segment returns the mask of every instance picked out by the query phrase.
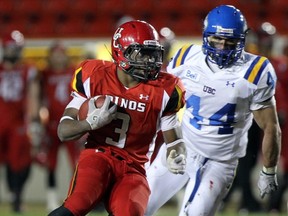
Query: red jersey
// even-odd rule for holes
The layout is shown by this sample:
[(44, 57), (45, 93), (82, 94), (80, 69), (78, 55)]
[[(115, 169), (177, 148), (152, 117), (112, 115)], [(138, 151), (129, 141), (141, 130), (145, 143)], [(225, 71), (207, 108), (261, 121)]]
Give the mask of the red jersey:
[(36, 68), (20, 64), (10, 70), (4, 69), (2, 63), (0, 66), (0, 111), (1, 115), (0, 128), (0, 162), (4, 161), (10, 166), (13, 171), (19, 171), (29, 166), (31, 162), (30, 141), (27, 136), (26, 130), (27, 110), (26, 103), (29, 81), (35, 78), (37, 74)]
[(125, 150), (134, 161), (143, 165), (148, 161), (147, 154), (150, 144), (153, 143), (157, 132), (160, 129), (161, 117), (172, 114), (176, 114), (180, 108), (184, 106), (184, 91), (183, 86), (180, 80), (171, 74), (161, 72), (157, 80), (139, 84), (131, 88), (127, 88), (118, 80), (116, 70), (116, 65), (111, 62), (98, 60), (88, 60), (83, 62), (78, 70), (76, 70), (72, 83), (72, 87), (74, 91), (83, 96), (88, 98), (99, 95), (109, 95), (114, 103), (117, 104), (117, 119), (112, 121), (111, 123), (99, 129), (89, 132), (86, 148), (96, 148), (100, 146), (114, 146)]
[(1, 123), (6, 124), (14, 124), (15, 121), (25, 121), (26, 105), (27, 84), (30, 79), (36, 76), (37, 72), (35, 68), (29, 67), (24, 65), (20, 65), (10, 70), (5, 70), (1, 64), (0, 67), (0, 113), (2, 113)]
[(68, 68), (60, 72), (56, 72), (49, 68), (42, 72), (43, 91), (44, 101), (45, 106), (48, 108), (49, 112), (49, 121), (55, 123), (55, 127), (57, 127), (59, 121), (67, 104), (71, 98), (70, 99), (71, 87), (70, 82), (72, 77), (73, 77), (74, 68)]

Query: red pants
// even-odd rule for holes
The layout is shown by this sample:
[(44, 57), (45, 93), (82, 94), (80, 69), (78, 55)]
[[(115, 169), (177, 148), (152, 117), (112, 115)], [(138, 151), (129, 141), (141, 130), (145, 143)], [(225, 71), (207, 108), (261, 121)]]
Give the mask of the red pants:
[(0, 124), (0, 154), (1, 160), (0, 158), (1, 163), (8, 163), (13, 172), (14, 171), (17, 172), (30, 166), (32, 161), (31, 152), (31, 144), (27, 135), (26, 127), (25, 127), (24, 123), (18, 122), (12, 122), (14, 123), (9, 125), (7, 124)]
[(91, 149), (86, 149), (81, 152), (74, 178), (71, 180), (70, 191), (64, 205), (67, 208), (76, 216), (81, 216), (85, 215), (95, 207), (99, 202), (104, 201), (107, 211), (115, 216), (139, 216), (144, 215), (150, 193), (150, 190), (144, 173), (140, 171), (136, 168), (131, 160), (124, 156), (120, 156), (108, 148), (102, 148), (101, 150)]

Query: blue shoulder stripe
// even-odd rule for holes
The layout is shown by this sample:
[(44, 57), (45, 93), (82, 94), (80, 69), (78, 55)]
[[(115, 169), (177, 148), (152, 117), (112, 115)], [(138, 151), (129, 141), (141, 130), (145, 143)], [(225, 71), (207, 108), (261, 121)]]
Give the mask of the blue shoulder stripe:
[(259, 80), (264, 69), (267, 65), (269, 62), (269, 60), (265, 57), (258, 56), (258, 57), (254, 59), (254, 60), (251, 64), (246, 73), (244, 77), (246, 79), (250, 82), (256, 85), (258, 84)]
[(189, 46), (187, 45), (188, 46), (183, 46), (177, 53), (175, 56), (175, 58), (173, 60), (173, 65), (172, 69), (173, 68), (177, 67), (183, 64), (187, 55), (188, 54), (190, 50), (193, 45), (193, 44)]

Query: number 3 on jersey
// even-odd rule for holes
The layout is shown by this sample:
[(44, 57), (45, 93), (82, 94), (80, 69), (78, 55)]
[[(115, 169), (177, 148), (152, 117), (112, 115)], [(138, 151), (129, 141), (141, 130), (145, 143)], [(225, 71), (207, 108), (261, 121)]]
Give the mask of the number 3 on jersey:
[[(226, 105), (225, 105), (220, 109), (212, 115), (209, 117), (208, 122), (209, 120), (209, 125), (214, 126), (223, 126), (218, 129), (218, 134), (232, 134), (233, 132), (233, 128), (235, 128), (231, 125), (234, 123), (235, 116), (236, 104), (227, 103)], [(201, 130), (201, 124), (197, 123), (203, 121), (203, 117), (199, 114), (200, 106), (200, 102), (201, 98), (200, 97), (195, 95), (191, 95), (188, 99), (186, 103), (186, 107), (188, 108), (192, 107), (192, 115), (195, 117), (190, 119), (190, 124), (196, 128), (196, 129)]]

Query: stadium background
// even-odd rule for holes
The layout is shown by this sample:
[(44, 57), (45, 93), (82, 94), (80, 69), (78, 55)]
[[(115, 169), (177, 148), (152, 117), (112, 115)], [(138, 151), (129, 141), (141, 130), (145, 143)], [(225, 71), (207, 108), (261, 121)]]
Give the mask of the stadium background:
[[(220, 4), (231, 4), (241, 9), (246, 18), (251, 31), (257, 32), (263, 22), (269, 22), (276, 27), (272, 55), (280, 55), (283, 45), (287, 43), (288, 29), (288, 7), (287, 0), (133, 0), (54, 0), (0, 0), (0, 37), (16, 29), (21, 31), (25, 35), (26, 46), (23, 53), (25, 61), (36, 65), (40, 69), (45, 68), (48, 48), (54, 40), (61, 40), (68, 48), (68, 53), (71, 58), (71, 64), (77, 64), (87, 56), (103, 59), (110, 59), (110, 40), (120, 18), (127, 15), (150, 22), (158, 30), (166, 25), (175, 32), (176, 38), (172, 48), (172, 53), (184, 44), (191, 43), (201, 44), (202, 21), (209, 10)], [(45, 173), (43, 168), (34, 164), (31, 175), (25, 190), (24, 202), (37, 203), (45, 203)], [(59, 193), (60, 199), (65, 197), (71, 173), (69, 167), (65, 151), (61, 150), (60, 161), (57, 173)], [(1, 166), (0, 171), (0, 213), (1, 211), (1, 204), (8, 200), (4, 171)], [(237, 192), (233, 199), (237, 202)], [(257, 176), (255, 172), (255, 183)]]

